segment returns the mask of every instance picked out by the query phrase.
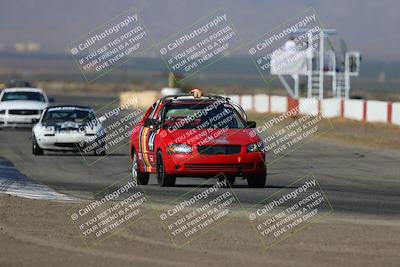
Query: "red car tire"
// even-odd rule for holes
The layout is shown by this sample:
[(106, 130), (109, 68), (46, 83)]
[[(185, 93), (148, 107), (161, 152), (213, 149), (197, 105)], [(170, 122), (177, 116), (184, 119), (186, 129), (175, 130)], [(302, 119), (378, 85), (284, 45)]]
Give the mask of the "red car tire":
[(156, 170), (158, 184), (162, 187), (165, 187), (170, 186), (170, 187), (174, 186), (176, 181), (176, 177), (171, 175), (166, 174), (165, 169), (162, 153), (161, 151), (158, 151), (157, 156), (157, 172)]
[(266, 183), (266, 177), (267, 175), (266, 170), (263, 174), (255, 175), (253, 175), (245, 177), (247, 180), (248, 186), (252, 188), (264, 188)]
[(137, 184), (143, 185), (147, 185), (149, 181), (149, 175), (151, 175), (147, 172), (141, 172), (139, 165), (138, 157), (136, 152), (133, 148), (132, 150), (132, 175), (133, 179), (137, 181)]

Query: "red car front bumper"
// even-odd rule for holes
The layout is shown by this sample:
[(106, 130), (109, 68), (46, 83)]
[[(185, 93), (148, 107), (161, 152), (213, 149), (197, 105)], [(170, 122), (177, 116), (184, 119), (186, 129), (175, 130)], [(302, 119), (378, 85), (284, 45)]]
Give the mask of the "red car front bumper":
[(226, 175), (244, 176), (251, 175), (257, 175), (265, 173), (266, 169), (265, 160), (265, 153), (251, 152), (253, 153), (241, 152), (240, 154), (230, 155), (221, 154), (217, 155), (203, 155), (196, 152), (192, 154), (171, 154), (163, 153), (165, 168), (166, 173), (172, 175), (179, 177), (180, 176), (212, 177), (222, 173)]

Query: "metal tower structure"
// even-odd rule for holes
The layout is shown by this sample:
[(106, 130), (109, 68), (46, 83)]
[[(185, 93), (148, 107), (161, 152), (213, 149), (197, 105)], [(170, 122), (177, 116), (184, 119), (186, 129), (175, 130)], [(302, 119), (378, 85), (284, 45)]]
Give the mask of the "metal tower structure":
[[(279, 48), (272, 53), (271, 64), (271, 74), (277, 76), (291, 97), (295, 98), (299, 98), (299, 85), (301, 76), (307, 77), (307, 97), (312, 98), (323, 99), (325, 94), (324, 87), (324, 80), (330, 76), (331, 78), (332, 97), (345, 98), (349, 98), (350, 94), (350, 76), (359, 76), (360, 60), (360, 53), (356, 51), (345, 51), (341, 59), (339, 54), (335, 50), (328, 37), (332, 35), (336, 35), (336, 30), (332, 29), (321, 29), (317, 31), (308, 29), (300, 29), (295, 34), (307, 34), (307, 48), (301, 51), (292, 52), (286, 55), (282, 48)], [(294, 85), (292, 89), (284, 75), (288, 75), (292, 77)], [(295, 58), (295, 60), (287, 60), (291, 57)], [(281, 59), (285, 58), (285, 62)], [(339, 58), (341, 60), (338, 65)], [(279, 65), (279, 69), (275, 66)]]

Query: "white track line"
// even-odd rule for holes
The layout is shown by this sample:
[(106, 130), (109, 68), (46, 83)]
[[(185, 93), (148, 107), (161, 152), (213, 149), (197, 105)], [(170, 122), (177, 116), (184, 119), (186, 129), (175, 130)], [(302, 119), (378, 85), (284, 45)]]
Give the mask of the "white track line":
[(50, 200), (65, 201), (78, 201), (77, 198), (72, 197), (59, 193), (52, 189), (44, 185), (38, 184), (34, 182), (29, 180), (25, 181), (13, 181), (12, 179), (8, 179), (0, 178), (0, 189), (2, 185), (6, 185), (6, 188), (3, 187), (0, 193), (7, 194), (32, 199)]
[(62, 194), (49, 187), (35, 182), (29, 179), (24, 175), (17, 170), (11, 163), (0, 160), (0, 194), (8, 194), (21, 197), (32, 199), (50, 200), (63, 201), (70, 201), (79, 202), (79, 199)]

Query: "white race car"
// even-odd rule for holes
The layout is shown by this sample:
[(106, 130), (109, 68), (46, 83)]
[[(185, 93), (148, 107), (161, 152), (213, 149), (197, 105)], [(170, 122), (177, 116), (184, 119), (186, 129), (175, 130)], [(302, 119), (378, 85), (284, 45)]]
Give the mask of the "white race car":
[(55, 151), (68, 151), (85, 153), (92, 152), (96, 155), (106, 155), (105, 138), (105, 131), (100, 120), (95, 115), (93, 109), (86, 107), (67, 105), (50, 107), (44, 110), (40, 119), (34, 126), (32, 130), (32, 153), (35, 155), (43, 155), (44, 150)]
[(0, 127), (9, 127), (28, 126), (32, 126), (34, 119), (39, 119), (43, 110), (48, 106), (49, 100), (46, 95), (41, 89), (35, 88), (6, 88), (1, 91), (0, 98)]

